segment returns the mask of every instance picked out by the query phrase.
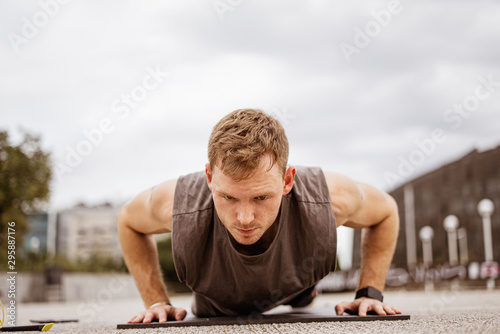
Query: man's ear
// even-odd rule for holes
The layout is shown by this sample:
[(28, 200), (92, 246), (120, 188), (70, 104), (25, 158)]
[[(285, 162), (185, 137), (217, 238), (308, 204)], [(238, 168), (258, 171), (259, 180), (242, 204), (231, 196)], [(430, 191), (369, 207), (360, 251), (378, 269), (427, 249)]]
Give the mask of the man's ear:
[(291, 166), (286, 170), (285, 174), (283, 191), (283, 195), (284, 195), (288, 194), (291, 190), (293, 186), (294, 182), (294, 178), (296, 173), (296, 171), (295, 167)]
[(205, 168), (205, 172), (208, 186), (211, 191), (212, 189), (211, 185), (212, 183), (212, 172), (209, 163), (206, 163)]

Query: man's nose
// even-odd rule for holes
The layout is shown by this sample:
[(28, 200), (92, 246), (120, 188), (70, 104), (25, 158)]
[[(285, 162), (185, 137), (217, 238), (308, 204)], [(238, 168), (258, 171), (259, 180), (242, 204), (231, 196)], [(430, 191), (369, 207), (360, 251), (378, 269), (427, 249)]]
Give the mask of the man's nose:
[(253, 209), (251, 205), (243, 205), (239, 208), (238, 212), (238, 216), (237, 218), (240, 223), (244, 225), (247, 225), (253, 222), (254, 218), (254, 213)]

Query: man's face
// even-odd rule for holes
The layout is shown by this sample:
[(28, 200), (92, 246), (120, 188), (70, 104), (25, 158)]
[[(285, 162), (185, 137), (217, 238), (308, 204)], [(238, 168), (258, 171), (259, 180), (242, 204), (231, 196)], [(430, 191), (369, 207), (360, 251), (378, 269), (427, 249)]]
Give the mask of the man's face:
[(218, 167), (214, 165), (214, 170), (210, 170), (210, 164), (205, 165), (208, 185), (212, 192), (215, 207), (221, 221), (236, 241), (243, 245), (251, 245), (259, 241), (264, 234), (274, 223), (279, 212), (282, 196), (288, 193), (292, 187), (295, 174), (295, 167), (289, 167), (284, 178), (280, 169), (275, 163), (269, 171), (269, 157), (265, 156), (261, 158), (260, 165), (256, 172), (248, 179), (236, 181), (223, 173)]

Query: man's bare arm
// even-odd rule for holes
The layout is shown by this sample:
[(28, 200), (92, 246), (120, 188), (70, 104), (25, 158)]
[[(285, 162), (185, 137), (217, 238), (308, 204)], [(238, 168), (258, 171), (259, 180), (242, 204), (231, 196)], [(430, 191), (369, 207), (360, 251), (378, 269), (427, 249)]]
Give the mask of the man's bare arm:
[[(358, 288), (371, 286), (383, 292), (387, 272), (393, 257), (399, 229), (399, 222), (397, 205), (391, 196), (369, 185), (355, 182), (343, 175), (332, 173), (325, 173), (333, 207), (338, 226), (342, 225), (355, 228), (363, 228), (362, 237), (362, 257), (361, 270)], [(344, 310), (359, 311), (359, 315), (364, 315), (367, 311), (375, 311), (379, 314), (388, 314), (401, 313), (396, 309), (384, 303), (377, 303), (373, 300), (369, 300), (361, 306), (361, 301), (340, 304), (341, 308), (336, 310), (343, 312)]]
[(170, 301), (162, 277), (159, 265), (157, 249), (153, 234), (170, 232), (172, 228), (172, 221), (173, 201), (175, 190), (176, 180), (171, 180), (163, 183), (151, 189), (146, 190), (124, 205), (120, 212), (118, 219), (118, 234), (124, 258), (128, 268), (133, 276), (146, 308), (157, 303), (166, 303), (158, 307), (142, 312), (128, 321), (133, 322), (149, 322), (156, 318), (163, 322), (170, 318), (182, 319), (185, 315), (185, 310), (175, 308), (168, 305)]

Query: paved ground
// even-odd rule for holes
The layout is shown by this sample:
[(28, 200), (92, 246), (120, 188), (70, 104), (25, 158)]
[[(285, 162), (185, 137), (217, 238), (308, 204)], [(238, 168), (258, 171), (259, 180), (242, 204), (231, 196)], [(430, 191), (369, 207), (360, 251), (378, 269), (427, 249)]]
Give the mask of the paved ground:
[[(17, 315), (17, 325), (30, 324), (29, 319), (50, 317), (65, 318), (79, 318), (79, 323), (55, 324), (49, 333), (117, 333), (129, 334), (136, 333), (299, 333), (455, 333), (500, 333), (500, 289), (492, 291), (479, 290), (471, 291), (453, 291), (415, 292), (400, 291), (386, 292), (385, 300), (401, 309), (405, 314), (411, 314), (412, 319), (408, 321), (348, 322), (308, 323), (257, 325), (196, 327), (184, 327), (164, 329), (116, 330), (116, 324), (126, 322), (128, 318), (142, 308), (141, 300), (114, 300), (112, 294), (104, 292), (93, 298), (89, 297), (88, 302), (76, 303), (24, 304), (18, 306)], [(333, 306), (338, 302), (351, 299), (353, 294), (321, 294), (314, 302), (313, 307)], [(176, 296), (172, 298), (175, 304), (189, 309), (191, 296)]]

